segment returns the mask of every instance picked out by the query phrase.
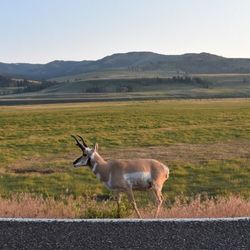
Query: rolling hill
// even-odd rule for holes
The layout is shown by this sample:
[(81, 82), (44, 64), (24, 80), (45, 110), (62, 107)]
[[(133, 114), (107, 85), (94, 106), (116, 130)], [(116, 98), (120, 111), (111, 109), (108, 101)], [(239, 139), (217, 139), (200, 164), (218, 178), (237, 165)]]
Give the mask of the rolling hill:
[(152, 99), (185, 98), (201, 98), (250, 97), (250, 59), (227, 58), (211, 54), (205, 53), (196, 54), (192, 53), (181, 55), (163, 55), (150, 52), (130, 52), (124, 53), (114, 54), (95, 61), (55, 61), (45, 64), (24, 64), (26, 63), (10, 64), (0, 63), (0, 104), (39, 103), (111, 100)]
[(130, 52), (128, 53), (124, 53), (114, 54), (95, 61), (90, 61), (86, 60), (82, 61), (62, 61), (58, 60), (44, 64), (10, 63), (0, 63), (0, 75), (6, 75), (31, 79), (47, 79), (70, 76), (71, 78), (76, 77), (79, 75), (91, 75), (91, 77), (99, 76), (97, 77), (102, 79), (102, 75), (106, 72), (114, 74), (118, 73), (122, 76), (127, 75), (136, 75), (139, 73), (144, 75), (156, 73), (160, 75), (165, 73), (184, 74), (199, 74), (232, 73), (250, 73), (250, 59), (228, 58), (223, 57), (207, 53), (202, 53), (198, 54), (192, 53), (180, 55), (164, 55), (151, 52)]

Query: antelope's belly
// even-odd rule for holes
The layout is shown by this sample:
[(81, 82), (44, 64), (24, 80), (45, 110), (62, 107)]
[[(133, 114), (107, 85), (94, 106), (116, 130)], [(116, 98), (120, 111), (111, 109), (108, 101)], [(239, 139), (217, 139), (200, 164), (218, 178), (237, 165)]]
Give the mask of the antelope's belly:
[(133, 189), (141, 189), (150, 188), (152, 185), (151, 173), (149, 172), (136, 172), (132, 173), (127, 173), (123, 175), (123, 177), (126, 183), (130, 185)]
[(123, 182), (118, 182), (112, 178), (111, 172), (109, 175), (109, 178), (107, 182), (104, 182), (104, 183), (109, 190), (114, 191), (122, 192), (126, 190), (126, 187), (125, 187)]

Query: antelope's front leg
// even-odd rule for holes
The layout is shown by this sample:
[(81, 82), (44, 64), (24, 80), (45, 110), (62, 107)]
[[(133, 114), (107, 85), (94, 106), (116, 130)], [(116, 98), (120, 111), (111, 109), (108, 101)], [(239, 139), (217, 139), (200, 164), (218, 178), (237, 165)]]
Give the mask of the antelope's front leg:
[(128, 189), (126, 192), (128, 196), (129, 201), (132, 203), (133, 207), (135, 210), (137, 214), (138, 218), (142, 218), (137, 207), (134, 197), (132, 189)]
[(121, 201), (121, 194), (122, 193), (118, 192), (116, 194), (117, 210), (117, 218), (121, 218), (121, 211), (120, 207)]

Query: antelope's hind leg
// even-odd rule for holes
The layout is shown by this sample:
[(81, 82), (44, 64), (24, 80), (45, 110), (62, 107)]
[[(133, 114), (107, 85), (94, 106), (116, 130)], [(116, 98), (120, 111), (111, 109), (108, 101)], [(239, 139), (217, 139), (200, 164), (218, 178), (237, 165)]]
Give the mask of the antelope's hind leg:
[(161, 207), (163, 202), (162, 187), (154, 186), (153, 188), (153, 192), (156, 198), (157, 204), (157, 208), (155, 214), (155, 218), (157, 218)]

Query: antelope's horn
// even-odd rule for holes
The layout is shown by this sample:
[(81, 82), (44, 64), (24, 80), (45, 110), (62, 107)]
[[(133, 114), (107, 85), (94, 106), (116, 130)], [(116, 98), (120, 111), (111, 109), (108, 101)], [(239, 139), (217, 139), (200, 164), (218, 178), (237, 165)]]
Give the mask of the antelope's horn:
[(77, 135), (81, 140), (84, 146), (87, 147), (88, 147), (83, 138), (79, 135)]
[(85, 150), (84, 146), (80, 143), (74, 135), (70, 135), (75, 139), (76, 142), (76, 145), (80, 147), (82, 150), (83, 152)]

